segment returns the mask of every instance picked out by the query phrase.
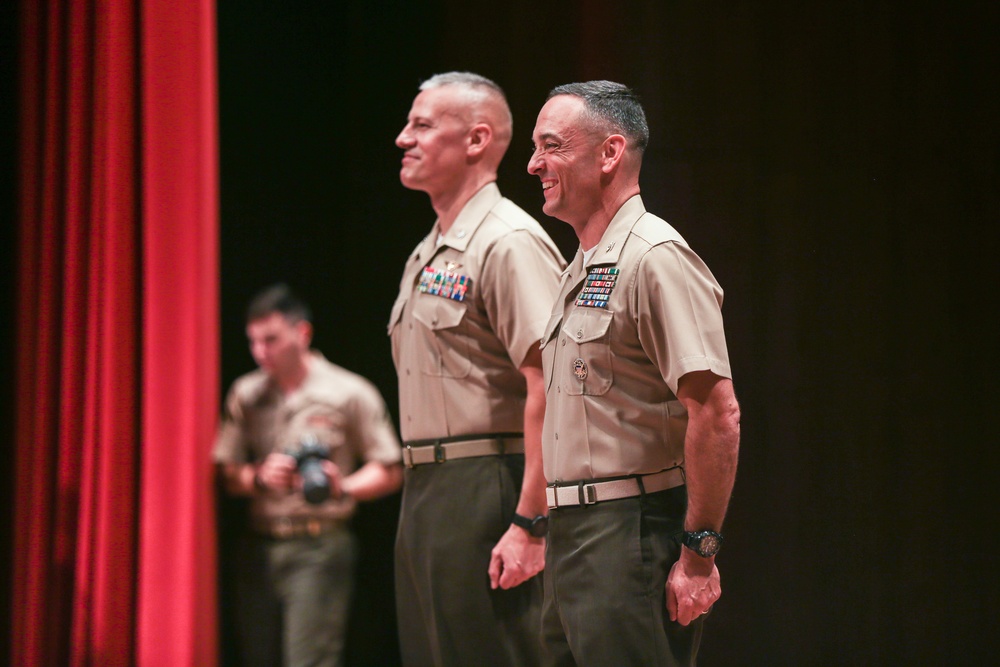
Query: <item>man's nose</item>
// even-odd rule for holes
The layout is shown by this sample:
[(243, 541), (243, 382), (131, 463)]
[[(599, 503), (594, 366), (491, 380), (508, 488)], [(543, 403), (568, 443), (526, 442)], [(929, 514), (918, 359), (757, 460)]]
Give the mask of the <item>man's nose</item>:
[(541, 165), (542, 161), (539, 156), (537, 151), (534, 151), (528, 161), (527, 168), (528, 173), (532, 175), (536, 175), (541, 169)]
[(413, 146), (413, 141), (411, 136), (410, 136), (407, 131), (405, 127), (399, 134), (396, 139), (395, 142), (396, 146), (404, 149)]

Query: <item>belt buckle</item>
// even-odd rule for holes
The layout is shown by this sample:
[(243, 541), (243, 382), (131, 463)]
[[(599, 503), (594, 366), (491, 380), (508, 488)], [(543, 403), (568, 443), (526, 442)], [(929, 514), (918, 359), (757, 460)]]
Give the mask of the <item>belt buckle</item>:
[(286, 539), (290, 537), (294, 528), (289, 518), (287, 517), (278, 517), (276, 521), (272, 524), (272, 533), (274, 537), (281, 539)]
[(446, 462), (446, 453), (440, 440), (434, 442), (433, 446), (434, 448), (434, 462), (440, 464)]

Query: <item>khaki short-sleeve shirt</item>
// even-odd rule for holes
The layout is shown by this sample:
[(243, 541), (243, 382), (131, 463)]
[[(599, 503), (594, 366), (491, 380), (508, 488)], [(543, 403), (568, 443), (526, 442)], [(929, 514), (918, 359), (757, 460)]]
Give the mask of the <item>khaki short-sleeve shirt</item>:
[(525, 380), (518, 370), (531, 346), (537, 345), (557, 292), (559, 274), (565, 264), (561, 254), (539, 223), (501, 194), (492, 182), (471, 198), (441, 241), (437, 223), (407, 260), (388, 326), (399, 383), (400, 426), (404, 441), (409, 440), (484, 433), (523, 431)]
[(668, 223), (646, 211), (638, 194), (626, 202), (614, 217), (586, 267), (580, 251), (563, 276), (560, 292), (543, 335), (543, 361), (547, 400), (543, 436), (544, 471), (548, 482), (563, 482), (655, 472), (683, 464), (687, 413), (675, 395), (680, 378), (691, 371), (708, 370), (722, 377), (731, 377), (721, 311), (723, 291), (705, 264)]
[[(330, 458), (346, 476), (358, 468), (360, 462), (379, 461), (387, 465), (401, 462), (400, 445), (382, 396), (370, 381), (328, 361), (318, 352), (310, 358), (306, 379), (298, 389), (286, 395), (259, 369), (238, 378), (233, 384), (226, 398), (225, 411), (213, 452), (216, 462), (238, 464), (262, 460), (272, 452), (287, 453), (297, 451), (306, 437), (313, 437), (328, 449)], [(351, 498), (331, 499), (319, 505), (309, 504), (300, 493), (275, 493), (254, 495), (251, 511), (256, 518), (267, 520), (286, 517), (346, 518), (353, 513), (355, 502)]]

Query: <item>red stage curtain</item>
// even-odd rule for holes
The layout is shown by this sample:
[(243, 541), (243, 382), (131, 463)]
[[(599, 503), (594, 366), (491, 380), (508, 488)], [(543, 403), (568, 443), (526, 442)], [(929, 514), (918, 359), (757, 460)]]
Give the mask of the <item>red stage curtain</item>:
[(207, 665), (215, 663), (215, 559), (211, 472), (208, 456), (217, 408), (217, 174), (214, 5), (210, 0), (175, 2), (23, 0), (21, 7), (20, 184), (15, 529), (12, 665)]
[(216, 603), (214, 501), (210, 449), (218, 418), (219, 332), (217, 106), (215, 6), (213, 0), (145, 0), (142, 4), (142, 137), (143, 259), (144, 303), (142, 407), (143, 476), (141, 485), (138, 656), (140, 665), (210, 665), (215, 661)]

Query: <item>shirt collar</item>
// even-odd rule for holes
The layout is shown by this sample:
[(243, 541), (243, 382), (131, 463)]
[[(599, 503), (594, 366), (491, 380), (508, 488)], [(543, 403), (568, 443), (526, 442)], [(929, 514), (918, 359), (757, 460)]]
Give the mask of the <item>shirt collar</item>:
[[(468, 200), (443, 239), (441, 246), (447, 246), (461, 252), (466, 250), (469, 242), (489, 213), (503, 197), (494, 181), (484, 186)], [(436, 221), (431, 236), (435, 241), (440, 230)]]
[[(631, 232), (636, 222), (645, 214), (646, 210), (640, 196), (636, 194), (624, 203), (612, 219), (597, 246), (597, 250), (588, 262), (587, 267), (613, 264), (617, 263), (627, 238)], [(582, 249), (579, 254), (582, 258)]]

